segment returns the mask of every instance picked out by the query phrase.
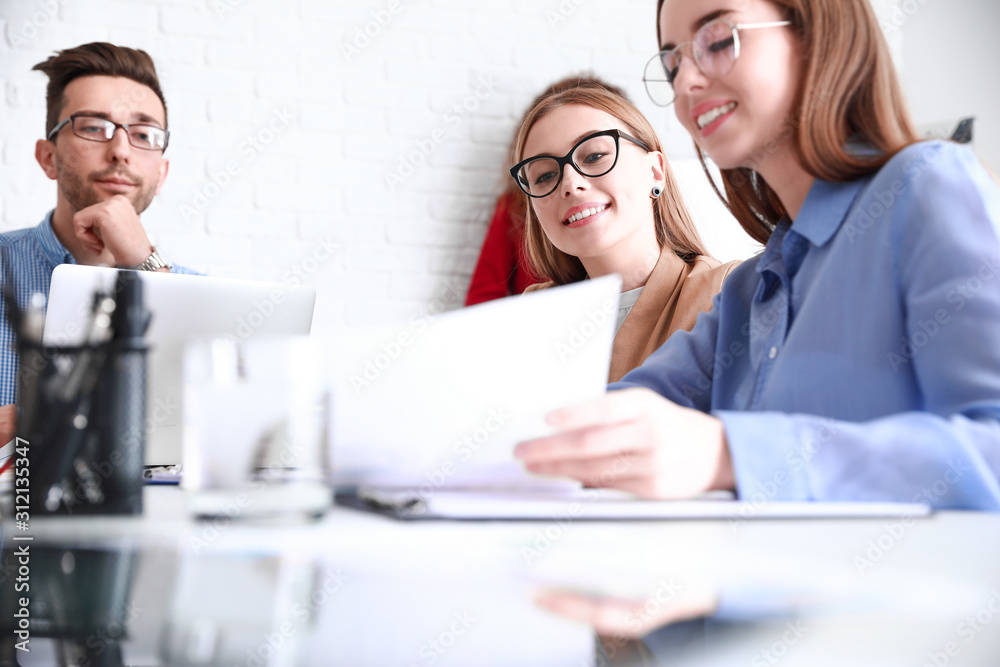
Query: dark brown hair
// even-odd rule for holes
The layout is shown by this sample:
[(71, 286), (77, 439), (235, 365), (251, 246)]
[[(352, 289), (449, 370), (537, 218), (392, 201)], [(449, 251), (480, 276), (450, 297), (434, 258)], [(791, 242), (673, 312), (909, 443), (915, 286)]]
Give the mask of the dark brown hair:
[(32, 69), (46, 74), (49, 78), (47, 89), (47, 112), (45, 136), (58, 124), (64, 104), (64, 92), (67, 85), (78, 77), (98, 75), (128, 78), (153, 90), (164, 106), (164, 123), (166, 128), (166, 102), (163, 95), (152, 58), (144, 51), (102, 42), (95, 42), (60, 51), (45, 61), (35, 65)]
[[(797, 110), (788, 120), (783, 132), (791, 138), (800, 164), (813, 177), (833, 182), (851, 181), (877, 171), (898, 151), (919, 139), (909, 115), (885, 39), (868, 0), (768, 0), (780, 9), (799, 40), (803, 71), (795, 106)], [(766, 243), (777, 221), (786, 213), (777, 195), (754, 168), (760, 162), (752, 155), (747, 164), (738, 168), (721, 170), (725, 194), (719, 195), (747, 233), (757, 241)], [(866, 144), (874, 150), (861, 155), (850, 153), (846, 146), (849, 140)], [(657, 0), (657, 43), (663, 44), (659, 19), (664, 0)], [(703, 167), (707, 169), (703, 152), (697, 148)]]
[[(662, 152), (660, 140), (648, 120), (625, 96), (603, 85), (581, 84), (543, 97), (527, 114), (518, 131), (514, 145), (513, 164), (521, 160), (528, 135), (537, 121), (554, 110), (567, 105), (584, 105), (604, 112), (620, 120), (630, 133), (648, 146), (650, 150)], [(660, 248), (671, 247), (677, 255), (687, 262), (707, 253), (683, 201), (678, 187), (668, 163), (664, 159), (664, 184), (662, 196), (651, 201), (656, 238)], [(536, 273), (558, 284), (566, 284), (584, 279), (588, 276), (579, 258), (567, 254), (556, 248), (548, 238), (527, 202), (528, 196), (521, 193), (527, 213), (525, 219), (525, 235), (526, 253)]]

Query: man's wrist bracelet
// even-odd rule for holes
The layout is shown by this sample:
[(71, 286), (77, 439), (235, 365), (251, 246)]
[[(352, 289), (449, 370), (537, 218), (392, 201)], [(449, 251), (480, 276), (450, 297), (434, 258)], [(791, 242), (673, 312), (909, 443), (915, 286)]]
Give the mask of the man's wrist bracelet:
[(155, 271), (161, 268), (171, 269), (172, 265), (161, 256), (154, 247), (150, 256), (140, 264), (134, 267), (135, 270), (148, 271)]

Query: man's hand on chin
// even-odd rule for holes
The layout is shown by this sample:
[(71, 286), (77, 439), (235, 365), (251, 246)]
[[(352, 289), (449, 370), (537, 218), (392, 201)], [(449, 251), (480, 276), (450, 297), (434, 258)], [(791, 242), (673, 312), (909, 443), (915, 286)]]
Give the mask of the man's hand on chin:
[(131, 267), (138, 266), (150, 256), (152, 247), (133, 204), (123, 195), (118, 194), (105, 200), (82, 209), (73, 215), (73, 225), (74, 233), (87, 249), (99, 256), (110, 254), (112, 265)]

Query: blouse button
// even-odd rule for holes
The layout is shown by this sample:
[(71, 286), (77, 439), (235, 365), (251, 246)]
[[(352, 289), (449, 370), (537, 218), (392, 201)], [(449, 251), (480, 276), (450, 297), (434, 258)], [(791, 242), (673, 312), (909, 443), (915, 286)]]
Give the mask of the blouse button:
[(774, 359), (775, 359), (778, 353), (778, 348), (773, 346), (770, 350), (769, 353), (769, 358), (773, 360)]

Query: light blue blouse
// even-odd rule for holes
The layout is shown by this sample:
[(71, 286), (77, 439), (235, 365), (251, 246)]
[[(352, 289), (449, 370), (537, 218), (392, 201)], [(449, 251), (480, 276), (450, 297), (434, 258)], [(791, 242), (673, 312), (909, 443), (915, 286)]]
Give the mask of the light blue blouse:
[(942, 142), (923, 142), (900, 151), (877, 174), (849, 183), (815, 181), (795, 222), (779, 224), (762, 253), (738, 267), (727, 280), (711, 311), (700, 316), (692, 332), (677, 332), (640, 367), (609, 388), (648, 387), (679, 404), (714, 414), (724, 422), (740, 497), (753, 501), (801, 500), (918, 501), (937, 507), (1000, 510), (1000, 189), (969, 148)]

